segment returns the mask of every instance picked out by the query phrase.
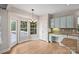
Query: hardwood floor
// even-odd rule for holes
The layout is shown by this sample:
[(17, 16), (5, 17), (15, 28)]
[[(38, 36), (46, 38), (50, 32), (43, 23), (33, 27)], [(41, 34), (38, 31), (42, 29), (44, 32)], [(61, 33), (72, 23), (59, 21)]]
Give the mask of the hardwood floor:
[(77, 40), (75, 39), (68, 38), (64, 38), (62, 42), (61, 43), (73, 50), (75, 53), (77, 50)]
[(59, 45), (58, 43), (50, 43), (40, 40), (32, 40), (34, 41), (25, 42), (17, 45), (11, 49), (10, 54), (68, 54), (66, 53), (70, 54), (71, 53), (70, 49), (67, 48)]

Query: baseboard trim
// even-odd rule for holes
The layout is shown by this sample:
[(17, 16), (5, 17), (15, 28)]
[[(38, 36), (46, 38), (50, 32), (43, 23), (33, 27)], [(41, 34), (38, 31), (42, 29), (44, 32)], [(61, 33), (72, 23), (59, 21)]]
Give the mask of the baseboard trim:
[(1, 51), (0, 50), (0, 54), (2, 54), (10, 50), (12, 48), (8, 48), (4, 49)]

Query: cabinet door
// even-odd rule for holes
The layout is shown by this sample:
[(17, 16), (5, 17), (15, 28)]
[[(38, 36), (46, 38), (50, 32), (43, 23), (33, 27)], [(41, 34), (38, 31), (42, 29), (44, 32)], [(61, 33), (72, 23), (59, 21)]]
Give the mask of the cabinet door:
[(73, 20), (72, 16), (67, 16), (66, 20), (67, 20), (66, 24), (67, 28), (73, 28)]
[(56, 28), (60, 28), (60, 22), (59, 18), (55, 18), (55, 26)]
[(51, 23), (50, 21), (51, 25), (51, 28), (54, 28), (55, 26), (55, 22), (54, 24), (55, 20), (56, 19), (51, 19)]
[(60, 20), (60, 28), (66, 28), (66, 17), (61, 17)]

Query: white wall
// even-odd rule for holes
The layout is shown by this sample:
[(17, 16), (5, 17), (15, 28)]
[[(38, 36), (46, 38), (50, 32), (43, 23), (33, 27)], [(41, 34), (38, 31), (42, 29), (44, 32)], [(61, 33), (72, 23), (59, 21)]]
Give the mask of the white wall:
[(42, 15), (44, 16), (40, 16), (39, 19), (39, 38), (42, 40), (48, 41), (48, 15)]
[(9, 46), (8, 41), (9, 41), (8, 38), (8, 14), (6, 10), (4, 10), (0, 9), (0, 13), (2, 17), (1, 20), (1, 24), (2, 28), (1, 33), (2, 31), (2, 43), (0, 45), (0, 53), (1, 53), (7, 50)]

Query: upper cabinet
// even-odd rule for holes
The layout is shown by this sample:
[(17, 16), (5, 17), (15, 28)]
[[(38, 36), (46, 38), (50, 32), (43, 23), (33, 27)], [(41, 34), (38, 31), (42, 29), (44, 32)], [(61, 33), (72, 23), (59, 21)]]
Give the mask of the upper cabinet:
[(73, 28), (74, 27), (73, 24), (73, 17), (71, 16), (67, 16), (66, 19), (66, 25), (67, 23), (66, 27), (69, 28)]
[(51, 19), (49, 25), (50, 23), (50, 27), (53, 28), (55, 27), (55, 19)]
[(53, 25), (57, 28), (60, 28), (60, 18), (55, 18), (55, 19), (54, 23), (55, 21), (55, 25)]
[(66, 28), (66, 17), (60, 17), (60, 28)]
[(73, 24), (74, 26), (74, 21), (73, 16), (62, 16), (64, 17), (59, 17), (51, 19), (50, 24), (52, 25), (49, 27), (54, 28), (54, 27), (61, 28), (74, 28)]

